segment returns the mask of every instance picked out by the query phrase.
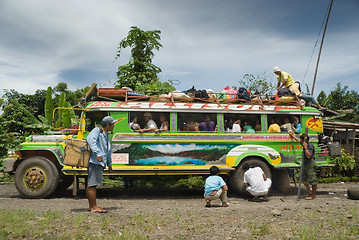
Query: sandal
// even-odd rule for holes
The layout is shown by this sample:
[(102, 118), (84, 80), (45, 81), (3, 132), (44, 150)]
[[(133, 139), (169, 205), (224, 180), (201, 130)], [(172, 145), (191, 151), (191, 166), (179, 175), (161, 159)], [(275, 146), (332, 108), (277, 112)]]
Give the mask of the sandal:
[(107, 213), (107, 211), (106, 210), (101, 208), (96, 208), (98, 209), (91, 209), (91, 212), (94, 213)]
[(305, 200), (313, 200), (315, 199), (311, 196), (307, 196), (306, 198), (305, 196)]

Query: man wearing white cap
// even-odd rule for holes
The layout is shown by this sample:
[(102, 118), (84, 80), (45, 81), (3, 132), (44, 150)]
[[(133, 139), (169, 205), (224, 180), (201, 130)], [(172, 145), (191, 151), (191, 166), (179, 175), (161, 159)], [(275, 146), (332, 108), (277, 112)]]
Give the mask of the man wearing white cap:
[(291, 75), (286, 72), (282, 71), (281, 71), (279, 67), (274, 67), (274, 72), (277, 76), (277, 90), (283, 87), (287, 88), (294, 94), (298, 97), (301, 97), (302, 94), (300, 93), (299, 88), (299, 83), (295, 82), (294, 81)]
[(118, 121), (109, 116), (107, 116), (102, 119), (100, 127), (95, 127), (89, 134), (86, 139), (90, 147), (91, 152), (88, 169), (88, 178), (86, 190), (86, 194), (89, 202), (89, 211), (99, 213), (106, 213), (106, 210), (97, 206), (96, 201), (96, 186), (102, 186), (103, 182), (103, 169), (105, 169), (107, 164), (110, 173), (112, 172), (111, 145), (110, 139), (108, 133), (114, 129), (114, 124)]
[(274, 72), (277, 76), (277, 90), (283, 87), (288, 88), (297, 98), (301, 98), (305, 100), (305, 101), (309, 103), (311, 102), (316, 105), (317, 105), (319, 109), (323, 109), (313, 96), (306, 94), (302, 94), (300, 90), (299, 91), (300, 86), (299, 82), (294, 82), (294, 80), (292, 76), (286, 72), (282, 71), (279, 67), (274, 67), (273, 73)]

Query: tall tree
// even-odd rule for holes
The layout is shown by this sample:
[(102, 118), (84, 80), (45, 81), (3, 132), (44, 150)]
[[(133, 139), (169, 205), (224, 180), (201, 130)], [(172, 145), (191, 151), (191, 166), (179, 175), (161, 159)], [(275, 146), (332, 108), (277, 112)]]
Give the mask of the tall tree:
[(122, 50), (130, 46), (131, 50), (131, 57), (128, 64), (123, 65), (118, 67), (117, 75), (118, 79), (114, 87), (129, 87), (135, 90), (139, 89), (142, 85), (151, 84), (155, 83), (159, 81), (158, 75), (161, 71), (161, 69), (153, 64), (152, 65), (152, 60), (154, 56), (154, 50), (158, 51), (162, 46), (160, 42), (160, 37), (161, 31), (157, 30), (149, 31), (144, 31), (139, 28), (133, 25), (128, 33), (128, 36), (122, 40), (119, 44), (118, 51), (116, 59), (120, 57)]

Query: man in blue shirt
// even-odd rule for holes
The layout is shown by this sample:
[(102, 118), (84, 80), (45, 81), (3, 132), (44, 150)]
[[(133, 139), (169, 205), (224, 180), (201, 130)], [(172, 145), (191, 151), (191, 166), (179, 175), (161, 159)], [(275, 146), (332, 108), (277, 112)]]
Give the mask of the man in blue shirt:
[(117, 121), (110, 116), (107, 116), (102, 119), (101, 126), (94, 128), (87, 137), (87, 141), (91, 149), (91, 152), (88, 169), (88, 179), (87, 184), (86, 193), (89, 203), (89, 211), (93, 212), (102, 213), (106, 213), (106, 210), (97, 206), (96, 201), (96, 186), (102, 186), (103, 182), (103, 171), (108, 165), (109, 172), (112, 172), (111, 145), (109, 137), (108, 132), (113, 131), (114, 125)]
[(206, 207), (211, 207), (211, 200), (219, 199), (220, 197), (222, 204), (223, 207), (227, 207), (230, 205), (226, 202), (228, 201), (227, 196), (228, 187), (224, 181), (219, 175), (219, 168), (216, 166), (212, 166), (210, 169), (210, 176), (206, 179), (205, 184), (205, 191), (204, 196), (206, 200)]

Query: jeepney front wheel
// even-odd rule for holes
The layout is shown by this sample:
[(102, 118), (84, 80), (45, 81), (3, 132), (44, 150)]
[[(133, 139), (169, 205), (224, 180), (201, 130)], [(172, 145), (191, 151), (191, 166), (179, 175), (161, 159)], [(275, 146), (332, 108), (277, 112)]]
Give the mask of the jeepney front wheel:
[(260, 167), (263, 171), (265, 173), (266, 177), (272, 179), (272, 175), (269, 166), (263, 161), (257, 158), (250, 158), (244, 161), (243, 161), (236, 167), (235, 171), (231, 174), (230, 179), (230, 183), (232, 188), (238, 193), (243, 196), (250, 196), (249, 192), (247, 191), (246, 190), (246, 186), (244, 183), (244, 174), (243, 165), (244, 163), (248, 163), (251, 167)]
[(51, 161), (46, 158), (42, 157), (32, 157), (21, 162), (16, 171), (15, 176), (15, 184), (17, 189), (21, 195), (27, 198), (45, 198), (52, 194), (55, 190), (58, 184), (59, 180), (59, 173), (55, 165)]

